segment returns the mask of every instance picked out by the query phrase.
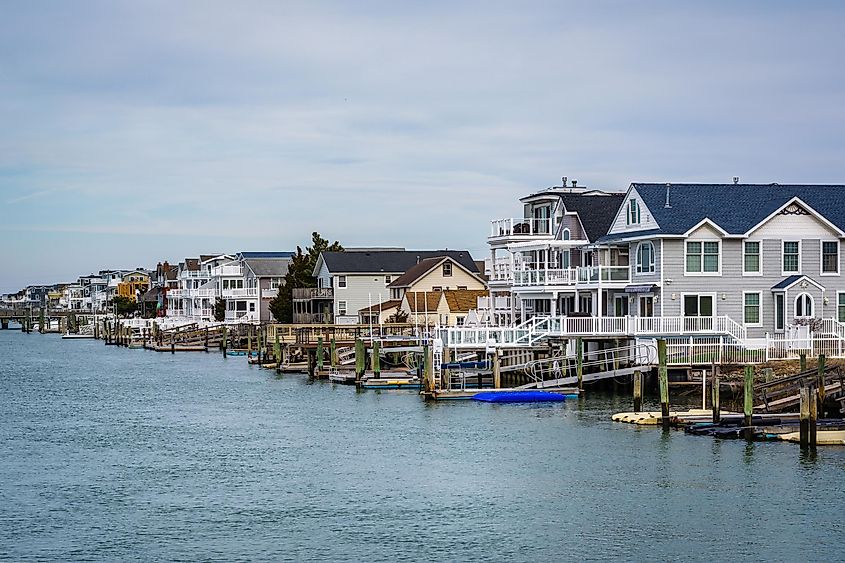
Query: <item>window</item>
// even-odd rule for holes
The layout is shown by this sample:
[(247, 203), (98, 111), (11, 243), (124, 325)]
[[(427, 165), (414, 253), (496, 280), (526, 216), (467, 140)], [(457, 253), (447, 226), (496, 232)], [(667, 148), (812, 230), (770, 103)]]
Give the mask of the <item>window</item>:
[(442, 275), (445, 277), (451, 277), (452, 275), (452, 264), (449, 262), (445, 262), (442, 267)]
[(637, 248), (637, 273), (653, 273), (655, 270), (655, 259), (653, 242), (641, 242)]
[(282, 284), (282, 278), (271, 278), (270, 284), (270, 288), (273, 289), (278, 289)]
[(631, 199), (628, 206), (627, 211), (627, 218), (626, 222), (628, 225), (632, 225), (640, 224), (640, 209), (637, 200)]
[(443, 290), (441, 286), (433, 286), (432, 289), (433, 292), (439, 292)]
[(686, 244), (686, 273), (699, 274), (716, 274), (720, 272), (720, 241), (688, 241)]
[(389, 275), (386, 275), (388, 276), (385, 276), (384, 281), (385, 285), (389, 285), (391, 283), (392, 279), (393, 278)]
[(345, 301), (338, 301), (337, 304), (337, 315), (340, 316), (345, 316), (347, 313), (347, 302)]
[(571, 233), (569, 229), (567, 228), (566, 227), (563, 231), (562, 236), (562, 240), (570, 240), (571, 236)]
[(744, 267), (743, 272), (746, 274), (757, 274), (761, 273), (760, 252), (760, 241), (746, 241), (744, 244)]
[(760, 312), (761, 302), (761, 295), (758, 291), (753, 293), (744, 293), (744, 323), (747, 325), (757, 325), (761, 324), (761, 316)]
[(783, 241), (782, 254), (782, 261), (783, 273), (800, 273), (800, 242), (796, 241)]
[(339, 275), (337, 278), (337, 287), (340, 288), (346, 288), (347, 286), (347, 277), (344, 275)]
[(456, 319), (456, 326), (463, 326), (465, 321), (465, 317), (461, 316), (457, 316)]
[(795, 318), (808, 318), (813, 316), (813, 299), (808, 293), (803, 293), (798, 295), (795, 302)]
[(821, 274), (839, 274), (839, 241), (822, 241), (822, 255)]
[(255, 303), (251, 302), (249, 304), (249, 311), (251, 312), (255, 312)]
[(566, 250), (561, 252), (561, 265), (563, 269), (570, 269), (571, 260), (570, 251)]
[(775, 331), (783, 331), (785, 328), (785, 297), (783, 293), (776, 293), (775, 296)]
[(837, 296), (837, 318), (839, 322), (845, 323), (845, 292), (840, 292)]
[(714, 313), (713, 303), (714, 299), (712, 295), (707, 295), (689, 294), (683, 296), (684, 316), (691, 317), (711, 317)]

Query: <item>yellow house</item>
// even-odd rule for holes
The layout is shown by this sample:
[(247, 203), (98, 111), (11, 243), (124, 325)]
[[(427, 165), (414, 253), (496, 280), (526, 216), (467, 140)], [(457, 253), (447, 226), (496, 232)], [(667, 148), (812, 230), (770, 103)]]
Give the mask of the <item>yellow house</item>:
[(150, 289), (150, 278), (148, 274), (140, 271), (134, 271), (128, 273), (123, 276), (121, 281), (117, 286), (117, 295), (128, 298), (134, 302), (138, 293), (144, 293)]
[(422, 327), (447, 326), (462, 326), (470, 310), (477, 308), (478, 297), (489, 297), (489, 291), (485, 289), (478, 289), (472, 290), (461, 289), (424, 292), (406, 292), (402, 300), (399, 310), (408, 315), (408, 322)]

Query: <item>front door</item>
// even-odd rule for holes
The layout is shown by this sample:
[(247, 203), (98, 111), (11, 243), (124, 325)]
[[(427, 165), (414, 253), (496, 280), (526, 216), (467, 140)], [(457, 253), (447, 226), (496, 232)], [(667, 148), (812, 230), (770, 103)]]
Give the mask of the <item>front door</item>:
[(714, 318), (714, 296), (711, 294), (688, 294), (683, 296), (683, 303), (684, 327), (686, 331), (709, 331), (714, 329), (713, 316)]
[(628, 299), (627, 295), (618, 295), (614, 297), (614, 316), (619, 317), (623, 317), (628, 315)]
[(654, 317), (654, 300), (653, 296), (639, 296), (639, 315), (642, 317)]

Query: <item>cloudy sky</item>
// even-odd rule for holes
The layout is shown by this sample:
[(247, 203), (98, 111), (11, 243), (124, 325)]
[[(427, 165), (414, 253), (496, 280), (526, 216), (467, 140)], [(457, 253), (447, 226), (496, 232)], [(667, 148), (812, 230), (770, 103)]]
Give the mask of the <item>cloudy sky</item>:
[(729, 181), (734, 174), (749, 182), (845, 182), (844, 5), (821, 2), (463, 2), (101, 1), (0, 1), (0, 293), (31, 283), (66, 281), (99, 268), (145, 266), (207, 252), (292, 249), (317, 231), (348, 246), (387, 245), (414, 248), (467, 248), (483, 256), (489, 219), (520, 213), (516, 197), (558, 183), (564, 175), (590, 186), (623, 191), (631, 181)]

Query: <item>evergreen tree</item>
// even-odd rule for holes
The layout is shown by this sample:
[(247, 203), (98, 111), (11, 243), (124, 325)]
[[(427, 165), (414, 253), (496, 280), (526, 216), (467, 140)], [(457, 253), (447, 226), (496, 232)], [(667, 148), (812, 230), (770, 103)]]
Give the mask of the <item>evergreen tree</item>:
[(218, 297), (215, 302), (214, 307), (214, 315), (215, 321), (219, 322), (223, 322), (225, 319), (226, 306), (226, 302), (222, 298)]
[(292, 294), (294, 288), (316, 287), (316, 280), (313, 276), (313, 271), (320, 253), (326, 251), (344, 251), (342, 245), (336, 241), (330, 244), (328, 240), (321, 237), (315, 230), (312, 234), (311, 246), (307, 247), (304, 252), (301, 247), (297, 246), (296, 252), (289, 263), (288, 270), (275, 298), (270, 303), (270, 310), (276, 320), (282, 323), (292, 323), (293, 317)]

